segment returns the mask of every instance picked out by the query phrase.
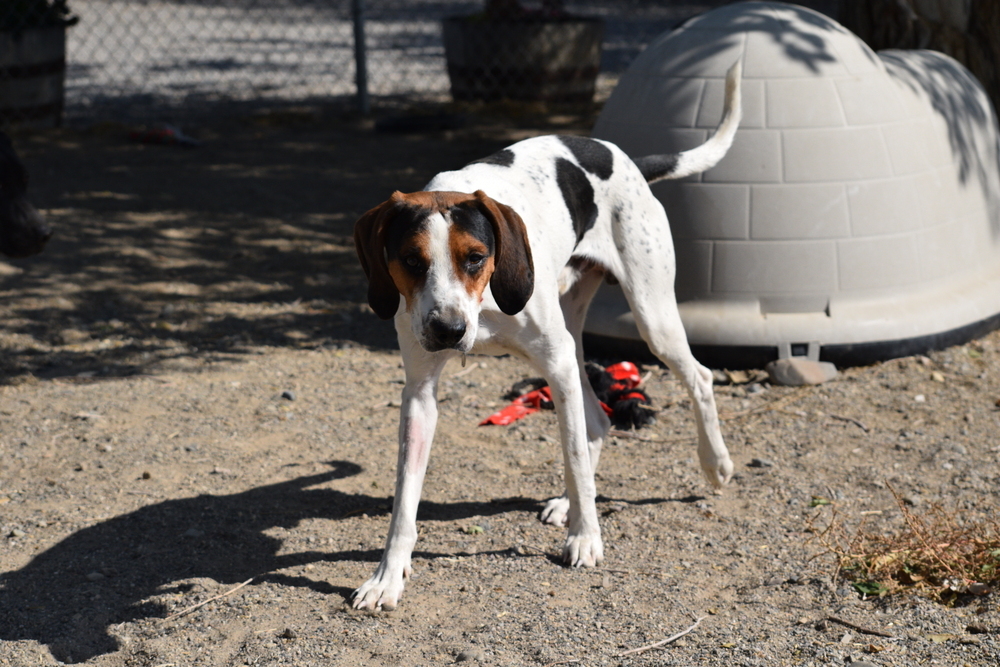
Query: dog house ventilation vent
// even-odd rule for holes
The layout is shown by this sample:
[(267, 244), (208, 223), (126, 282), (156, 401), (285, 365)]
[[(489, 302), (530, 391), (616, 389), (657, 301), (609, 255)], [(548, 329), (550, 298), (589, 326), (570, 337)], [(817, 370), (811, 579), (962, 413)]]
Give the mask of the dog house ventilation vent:
[[(621, 79), (594, 128), (594, 136), (614, 142), (633, 156), (690, 149), (705, 140), (720, 120), (725, 72), (734, 61), (743, 58), (743, 121), (729, 154), (714, 168), (699, 176), (652, 186), (672, 223), (678, 266), (676, 289), (686, 330), (695, 353), (708, 363), (733, 367), (762, 365), (780, 353), (808, 352), (839, 364), (865, 363), (962, 342), (1000, 325), (1000, 185), (996, 117), (980, 85), (959, 63), (931, 51), (887, 51), (876, 54), (842, 26), (820, 14), (791, 4), (737, 3), (701, 15), (652, 43)], [(624, 298), (616, 287), (604, 286), (592, 306), (586, 328), (589, 345), (625, 345), (639, 338)]]

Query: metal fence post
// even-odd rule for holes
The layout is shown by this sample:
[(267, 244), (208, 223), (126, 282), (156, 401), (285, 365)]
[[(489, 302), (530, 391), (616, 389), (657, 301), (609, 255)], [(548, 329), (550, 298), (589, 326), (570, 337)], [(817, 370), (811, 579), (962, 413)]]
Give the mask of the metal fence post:
[(357, 98), (359, 111), (366, 116), (370, 111), (370, 104), (368, 90), (366, 51), (364, 27), (364, 0), (352, 0), (352, 8), (354, 31), (356, 75)]

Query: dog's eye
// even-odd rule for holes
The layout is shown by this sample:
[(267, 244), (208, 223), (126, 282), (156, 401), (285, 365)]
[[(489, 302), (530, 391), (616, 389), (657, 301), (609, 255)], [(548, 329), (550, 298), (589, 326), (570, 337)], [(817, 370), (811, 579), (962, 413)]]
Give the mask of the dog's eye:
[(410, 255), (402, 259), (407, 268), (414, 272), (423, 272), (425, 268), (422, 258), (416, 255)]
[(468, 264), (472, 267), (477, 267), (482, 264), (485, 260), (487, 256), (477, 253), (471, 253), (467, 258)]

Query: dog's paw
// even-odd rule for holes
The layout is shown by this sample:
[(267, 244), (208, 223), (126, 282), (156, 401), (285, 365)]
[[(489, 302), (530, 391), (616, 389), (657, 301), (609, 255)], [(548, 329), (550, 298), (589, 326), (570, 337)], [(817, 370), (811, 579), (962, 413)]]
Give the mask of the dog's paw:
[(570, 506), (569, 500), (565, 495), (548, 500), (540, 514), (540, 520), (544, 523), (559, 526), (566, 526), (568, 522), (568, 517)]
[(599, 533), (592, 534), (568, 535), (563, 550), (563, 559), (566, 564), (575, 567), (595, 567), (603, 561), (603, 543)]
[(709, 449), (706, 453), (699, 451), (700, 463), (704, 474), (711, 485), (716, 489), (720, 489), (729, 482), (734, 471), (734, 465), (727, 452), (723, 452), (722, 455), (717, 455)]
[(410, 568), (397, 569), (395, 572), (381, 564), (373, 576), (354, 592), (352, 596), (352, 605), (354, 609), (376, 611), (380, 610), (389, 611), (395, 610), (401, 598), (404, 587), (404, 580), (409, 577)]

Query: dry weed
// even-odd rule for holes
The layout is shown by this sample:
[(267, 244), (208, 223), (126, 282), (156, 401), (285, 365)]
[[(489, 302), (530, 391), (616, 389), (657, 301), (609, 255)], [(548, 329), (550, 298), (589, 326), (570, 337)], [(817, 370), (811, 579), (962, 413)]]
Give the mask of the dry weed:
[(963, 511), (946, 509), (938, 504), (931, 505), (921, 515), (910, 509), (896, 491), (887, 484), (899, 508), (904, 525), (895, 530), (877, 530), (869, 526), (869, 516), (864, 516), (855, 529), (851, 532), (835, 506), (831, 505), (830, 523), (813, 538), (826, 549), (815, 556), (834, 555), (836, 566), (834, 580), (848, 580), (861, 595), (880, 596), (909, 591), (925, 594), (942, 602), (952, 603), (962, 594), (985, 595), (1000, 586), (1000, 523), (994, 518), (972, 518)]

